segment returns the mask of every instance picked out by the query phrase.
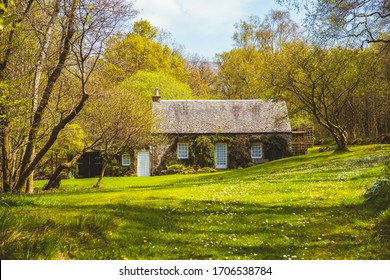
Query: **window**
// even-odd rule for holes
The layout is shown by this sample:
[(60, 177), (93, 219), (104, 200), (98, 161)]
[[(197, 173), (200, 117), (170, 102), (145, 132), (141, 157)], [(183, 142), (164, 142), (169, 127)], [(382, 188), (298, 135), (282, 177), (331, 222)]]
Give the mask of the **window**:
[(215, 167), (218, 169), (227, 169), (227, 144), (225, 143), (216, 143), (215, 146)]
[(263, 157), (262, 150), (262, 143), (252, 143), (251, 146), (251, 158), (256, 159), (258, 159)]
[(177, 146), (177, 157), (180, 159), (187, 159), (189, 158), (188, 153), (188, 144), (186, 143), (178, 143)]
[(121, 158), (122, 164), (122, 166), (130, 166), (130, 154), (126, 154), (128, 153), (124, 154), (123, 154)]

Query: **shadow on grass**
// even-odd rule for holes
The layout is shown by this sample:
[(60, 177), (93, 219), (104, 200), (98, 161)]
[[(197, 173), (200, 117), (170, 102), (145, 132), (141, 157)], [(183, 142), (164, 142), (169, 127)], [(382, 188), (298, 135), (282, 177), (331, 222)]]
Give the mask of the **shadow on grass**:
[[(389, 239), (381, 238), (388, 233), (376, 231), (375, 219), (381, 209), (368, 204), (327, 207), (317, 206), (272, 206), (253, 203), (249, 204), (233, 202), (199, 201), (173, 201), (164, 203), (162, 207), (152, 200), (150, 205), (139, 205), (134, 202), (114, 204), (83, 206), (60, 206), (46, 211), (60, 212), (72, 211), (79, 214), (65, 220), (50, 218), (43, 218), (36, 214), (34, 222), (26, 218), (25, 224), (19, 226), (20, 233), (26, 239), (14, 239), (9, 242), (5, 241), (0, 250), (1, 259), (40, 258), (98, 259), (286, 259), (390, 259)], [(27, 250), (28, 254), (16, 253), (22, 249)], [(2, 234), (6, 235), (6, 229), (2, 229)]]

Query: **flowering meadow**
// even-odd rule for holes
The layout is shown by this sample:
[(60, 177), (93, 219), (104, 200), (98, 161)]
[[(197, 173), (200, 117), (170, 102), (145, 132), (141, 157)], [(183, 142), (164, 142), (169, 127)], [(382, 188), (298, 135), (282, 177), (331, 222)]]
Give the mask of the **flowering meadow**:
[(106, 178), (102, 181), (100, 190), (93, 188), (96, 179), (79, 179), (63, 180), (59, 190), (40, 192), (45, 181), (38, 181), (35, 195), (18, 195), (2, 194), (0, 202), (0, 259), (149, 259), (216, 259), (223, 260), (254, 259), (299, 260), (326, 259), (390, 259), (390, 190), (389, 177), (390, 145), (350, 146), (350, 152), (337, 154), (330, 151), (320, 153), (316, 147), (310, 150), (308, 155), (287, 158), (244, 169), (224, 171), (208, 174), (138, 177)]

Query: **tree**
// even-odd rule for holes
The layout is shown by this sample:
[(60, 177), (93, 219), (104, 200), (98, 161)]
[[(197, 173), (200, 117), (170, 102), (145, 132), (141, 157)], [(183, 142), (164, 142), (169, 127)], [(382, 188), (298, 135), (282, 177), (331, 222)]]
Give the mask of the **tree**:
[(293, 40), (298, 36), (298, 25), (290, 19), (289, 13), (285, 11), (272, 11), (263, 19), (256, 16), (252, 16), (246, 21), (242, 21), (235, 25), (236, 30), (233, 37), (237, 48), (227, 52), (217, 55), (219, 91), (224, 98), (233, 99), (264, 98), (280, 98), (279, 93), (272, 88), (268, 67), (269, 62), (271, 55), (282, 51), (284, 45)]
[(188, 83), (192, 90), (194, 95), (198, 98), (208, 99), (212, 97), (215, 93), (217, 89), (217, 65), (214, 63), (209, 61), (205, 58), (203, 58), (198, 55), (193, 55), (187, 59), (187, 64), (186, 69), (189, 74), (189, 79)]
[(389, 80), (386, 73), (386, 52), (380, 52), (381, 47), (377, 48), (372, 48), (361, 51), (360, 55), (365, 57), (364, 60), (368, 62), (362, 65), (364, 76), (360, 77), (362, 81), (356, 91), (349, 99), (343, 114), (343, 118), (348, 124), (348, 129), (351, 141), (355, 143), (366, 143), (378, 141), (379, 136), (388, 132), (390, 128), (390, 87)]
[(115, 82), (121, 82), (128, 77), (135, 74), (138, 71), (163, 72), (172, 76), (179, 81), (183, 82), (187, 82), (188, 78), (188, 74), (185, 70), (185, 61), (177, 51), (172, 51), (167, 45), (163, 45), (155, 40), (158, 35), (156, 27), (151, 26), (145, 19), (134, 23), (133, 31), (125, 35), (121, 34), (111, 38), (104, 54), (105, 64), (102, 70), (105, 71), (105, 75), (110, 78)]
[(335, 49), (326, 50), (315, 47), (309, 47), (303, 44), (296, 44), (291, 46), (278, 56), (279, 66), (277, 70), (279, 77), (275, 82), (275, 85), (290, 93), (290, 100), (294, 100), (299, 103), (301, 109), (312, 115), (320, 125), (324, 127), (332, 136), (336, 143), (336, 151), (343, 151), (347, 150), (348, 137), (347, 127), (347, 123), (343, 116), (343, 111), (351, 97), (357, 91), (359, 86), (363, 80), (365, 68), (363, 66), (370, 62), (358, 51), (348, 50), (339, 48)]
[[(12, 157), (16, 156), (16, 153), (11, 146), (11, 119), (15, 119), (19, 120), (24, 111), (25, 102), (25, 98), (18, 93), (18, 86), (26, 82), (25, 78), (22, 79), (20, 74), (21, 70), (18, 66), (12, 73), (9, 69), (13, 67), (14, 62), (12, 58), (19, 48), (23, 40), (20, 35), (20, 26), (26, 19), (31, 10), (34, 0), (27, 1), (8, 1), (2, 2), (0, 14), (1, 14), (0, 43), (0, 90), (1, 94), (0, 101), (0, 133), (1, 159), (1, 175), (3, 191), (7, 192), (11, 191), (12, 185), (11, 179), (13, 170), (17, 169), (17, 165), (12, 161)], [(17, 142), (17, 146), (20, 146), (20, 137), (15, 137)], [(26, 40), (26, 46), (30, 43)], [(26, 58), (31, 57), (26, 55)], [(21, 64), (15, 63), (19, 66)]]
[(162, 72), (158, 72), (138, 71), (137, 73), (123, 81), (119, 86), (120, 89), (130, 92), (138, 96), (140, 100), (142, 100), (144, 107), (151, 107), (152, 96), (156, 87), (158, 88), (161, 94), (163, 99), (193, 99), (192, 91), (188, 84), (177, 81), (175, 78), (169, 75)]
[(95, 187), (99, 189), (101, 180), (103, 179), (107, 165), (117, 156), (131, 149), (141, 149), (149, 145), (150, 141), (151, 111), (149, 107), (144, 105), (143, 101), (135, 94), (130, 91), (117, 88), (112, 91), (93, 96), (85, 111), (81, 114), (81, 122), (89, 143), (93, 143), (89, 148), (95, 151), (99, 151), (103, 161), (101, 173)]
[(390, 6), (389, 1), (383, 0), (340, 0), (336, 1), (332, 0), (302, 1), (292, 0), (278, 0), (278, 2), (291, 5), (298, 9), (306, 8), (308, 13), (306, 24), (312, 31), (314, 37), (323, 40), (327, 40), (331, 39), (338, 40), (348, 39), (348, 41), (358, 45), (363, 45), (367, 43), (385, 43), (387, 46), (390, 42)]
[(256, 16), (251, 16), (248, 21), (242, 21), (235, 25), (236, 30), (234, 34), (233, 38), (237, 47), (245, 49), (255, 49), (266, 50), (270, 52), (275, 52), (281, 49), (284, 44), (298, 37), (298, 25), (291, 19), (288, 11), (271, 10), (264, 20)]
[(218, 78), (220, 85), (221, 94), (228, 99), (247, 99), (260, 98), (264, 94), (265, 88), (261, 80), (262, 74), (262, 67), (264, 63), (262, 52), (252, 49), (234, 49), (234, 50), (217, 55), (218, 74)]
[[(67, 125), (60, 133), (56, 142), (45, 156), (47, 159), (43, 165), (45, 168), (49, 162), (51, 166), (51, 175), (48, 182), (44, 187), (43, 190), (47, 190), (55, 188), (59, 188), (60, 184), (60, 177), (62, 172), (66, 169), (70, 170), (77, 162), (77, 161), (88, 148), (88, 144), (86, 142), (86, 138), (84, 130), (77, 123), (73, 123)], [(53, 164), (55, 168), (53, 172), (53, 170)]]
[(158, 28), (151, 25), (147, 20), (141, 20), (143, 19), (136, 21), (133, 26), (133, 33), (140, 36), (148, 39), (153, 41), (154, 40), (155, 40), (158, 34)]
[[(17, 30), (24, 40), (30, 43), (30, 48), (38, 54), (36, 62), (29, 64), (30, 68), (21, 70), (21, 76), (29, 77), (31, 83), (27, 90), (22, 91), (25, 99), (29, 101), (24, 105), (26, 109), (25, 120), (23, 128), (19, 129), (20, 139), (25, 139), (16, 148), (17, 158), (13, 157), (13, 163), (7, 162), (3, 166), (3, 186), (10, 186), (9, 190), (20, 192), (25, 185), (27, 179), (44, 156), (55, 143), (61, 130), (77, 116), (84, 106), (92, 90), (88, 85), (91, 75), (102, 52), (106, 40), (117, 28), (120, 22), (135, 15), (132, 4), (121, 1), (91, 0), (86, 1), (68, 0), (64, 1), (57, 0), (41, 3), (30, 1), (27, 6), (23, 3), (21, 7), (30, 7), (24, 11)], [(16, 55), (20, 48), (14, 44), (17, 38), (13, 36), (9, 41), (9, 56), (5, 56), (7, 77), (13, 77), (16, 70), (20, 71), (19, 66), (13, 63), (18, 59)], [(2, 127), (2, 157), (11, 160), (10, 141), (13, 137), (5, 132), (13, 127), (13, 118), (6, 114)], [(16, 110), (8, 104), (4, 109), (11, 112)], [(21, 163), (18, 168), (9, 168), (17, 162)], [(11, 92), (6, 92), (7, 96), (12, 97)], [(35, 73), (30, 78), (28, 73)], [(16, 33), (11, 30), (9, 34)], [(67, 86), (65, 92), (63, 86)], [(39, 150), (34, 149), (39, 146)]]

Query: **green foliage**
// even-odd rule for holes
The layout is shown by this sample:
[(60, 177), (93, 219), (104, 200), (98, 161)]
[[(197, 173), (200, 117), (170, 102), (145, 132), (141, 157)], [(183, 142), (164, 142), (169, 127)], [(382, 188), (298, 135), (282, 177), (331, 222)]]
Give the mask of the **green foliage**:
[(267, 137), (263, 140), (265, 158), (269, 159), (270, 160), (274, 160), (283, 158), (291, 156), (291, 151), (290, 153), (288, 143), (286, 139), (282, 137), (274, 135)]
[[(129, 176), (134, 173), (135, 168), (134, 165), (134, 161), (131, 161), (131, 166), (122, 166), (119, 157), (112, 159), (107, 165), (105, 173), (106, 176), (112, 176), (116, 177), (123, 176)], [(132, 158), (134, 158), (134, 153), (132, 153)]]
[(1, 214), (0, 212), (0, 247), (10, 244), (15, 241), (19, 238), (23, 229), (24, 219), (21, 217), (17, 217), (12, 211), (9, 205), (2, 202), (0, 205)]
[(85, 132), (79, 124), (74, 123), (72, 124), (68, 124), (60, 134), (59, 134), (57, 142), (53, 146), (52, 150), (57, 154), (61, 156), (70, 156), (75, 154), (78, 152), (83, 150), (85, 143)]
[(297, 107), (307, 112), (317, 123), (328, 131), (332, 136), (337, 145), (336, 149), (342, 151), (347, 150), (348, 138), (348, 134), (347, 130), (353, 121), (349, 121), (347, 117), (342, 116), (349, 114), (351, 109), (347, 106), (354, 96), (358, 95), (360, 91), (360, 87), (364, 81), (364, 77), (370, 73), (368, 65), (370, 65), (371, 61), (364, 51), (345, 49), (341, 48), (323, 49), (317, 46), (309, 46), (302, 42), (296, 42), (285, 46), (284, 50), (276, 55), (278, 67), (275, 70), (275, 77), (279, 81), (275, 82), (281, 90), (285, 92), (288, 99)]
[(285, 43), (298, 37), (298, 24), (293, 21), (290, 17), (290, 13), (287, 11), (275, 10), (271, 10), (264, 19), (256, 16), (250, 16), (247, 21), (242, 21), (234, 26), (236, 30), (233, 36), (234, 41), (236, 46), (243, 49), (261, 49), (270, 52), (275, 52), (281, 49)]
[(207, 167), (203, 167), (195, 171), (198, 173), (210, 173), (218, 171), (214, 168)]
[[(168, 174), (173, 174), (167, 169), (171, 166), (182, 165), (190, 169), (194, 174), (199, 169), (205, 167), (213, 167), (215, 158), (214, 144), (210, 137), (202, 135), (203, 136), (189, 136), (173, 137), (168, 141), (172, 141), (172, 145), (168, 148), (162, 158), (162, 162), (160, 163), (160, 167), (163, 171), (162, 174), (166, 174), (168, 170)], [(177, 159), (177, 144), (178, 142), (188, 143), (189, 153), (189, 159)]]
[(190, 88), (187, 84), (180, 82), (173, 77), (167, 74), (162, 72), (158, 72), (138, 71), (137, 73), (128, 78), (120, 84), (120, 88), (128, 92), (131, 92), (138, 95), (146, 104), (151, 104), (152, 97), (154, 93), (155, 88), (158, 87), (163, 99), (192, 99), (192, 92)]
[(104, 66), (108, 75), (118, 82), (122, 81), (126, 78), (133, 75), (139, 71), (162, 72), (173, 77), (179, 81), (184, 82), (188, 82), (188, 75), (185, 69), (185, 61), (178, 52), (172, 51), (168, 46), (160, 44), (154, 40), (157, 35), (157, 28), (150, 25), (149, 21), (141, 20), (135, 23), (133, 27), (133, 31), (125, 36), (121, 35), (111, 38), (104, 54), (105, 60)]
[(376, 225), (377, 232), (376, 236), (377, 236), (382, 240), (385, 242), (390, 243), (390, 237), (388, 233), (390, 232), (390, 207), (388, 207), (388, 208), (380, 213), (378, 217), (378, 221)]
[(229, 157), (228, 161), (231, 166), (235, 168), (240, 167), (248, 167), (251, 162), (251, 156), (250, 151), (251, 147), (250, 138), (248, 137), (237, 137), (233, 143), (232, 141), (228, 148), (229, 150), (228, 157), (229, 155)]
[(384, 204), (389, 205), (390, 203), (390, 180), (388, 179), (378, 179), (372, 183), (368, 186), (366, 191), (365, 196), (368, 201), (374, 201), (380, 204)]
[[(242, 136), (214, 135), (210, 136), (203, 135), (199, 136), (184, 136), (172, 139), (173, 143), (163, 157), (162, 167), (178, 163), (187, 166), (193, 166), (196, 168), (209, 167), (211, 168), (215, 166), (215, 143), (226, 143), (228, 146), (228, 168), (248, 167), (251, 163), (251, 142), (259, 142), (263, 143), (263, 151), (267, 160), (274, 160), (290, 156), (289, 146), (287, 140), (282, 137), (273, 135), (271, 136)], [(189, 159), (177, 159), (176, 148), (178, 142), (188, 143), (189, 147)]]
[(206, 167), (198, 168), (198, 166), (194, 168), (195, 167), (190, 166), (186, 166), (182, 164), (175, 164), (168, 166), (166, 169), (161, 172), (161, 174), (165, 175), (174, 174), (196, 174), (216, 172), (216, 169), (208, 167)]
[(192, 157), (194, 159), (194, 163), (195, 165), (203, 168), (204, 167), (214, 167), (215, 157), (215, 150), (214, 145), (210, 138), (211, 137), (203, 136), (198, 136), (200, 137), (196, 137), (192, 144), (191, 146), (190, 144)]
[(381, 207), (389, 207), (390, 205), (390, 170), (389, 165), (385, 165), (383, 170), (383, 174), (382, 178), (377, 179), (368, 186), (366, 190), (364, 195), (365, 199), (369, 202), (372, 202)]
[(69, 226), (72, 231), (79, 232), (85, 232), (95, 237), (104, 237), (106, 232), (113, 224), (111, 217), (107, 216), (108, 215), (93, 213), (87, 214), (81, 214), (77, 216), (71, 220)]
[(167, 167), (167, 174), (175, 174), (180, 173), (184, 171), (186, 167), (184, 165), (180, 164), (174, 164)]
[(135, 34), (146, 38), (150, 40), (154, 40), (157, 36), (158, 29), (155, 27), (154, 27), (146, 20), (141, 19), (141, 20), (136, 21), (133, 26), (133, 33), (135, 33)]
[(268, 54), (252, 49), (235, 49), (228, 52), (223, 53), (217, 56), (217, 63), (219, 67), (218, 72), (218, 78), (220, 85), (222, 88), (222, 97), (228, 99), (243, 99), (266, 98), (273, 96), (273, 90), (266, 78), (267, 69), (266, 62), (268, 58)]
[[(38, 179), (45, 179), (51, 176), (55, 168), (59, 165), (71, 159), (75, 155), (83, 150), (85, 146), (85, 142), (86, 138), (85, 132), (79, 124), (74, 123), (66, 125), (59, 135), (56, 142), (53, 146), (43, 158), (40, 164), (37, 165), (35, 176)], [(68, 177), (74, 177), (78, 172), (78, 168), (76, 164), (69, 169), (63, 171), (61, 177), (65, 178)]]

